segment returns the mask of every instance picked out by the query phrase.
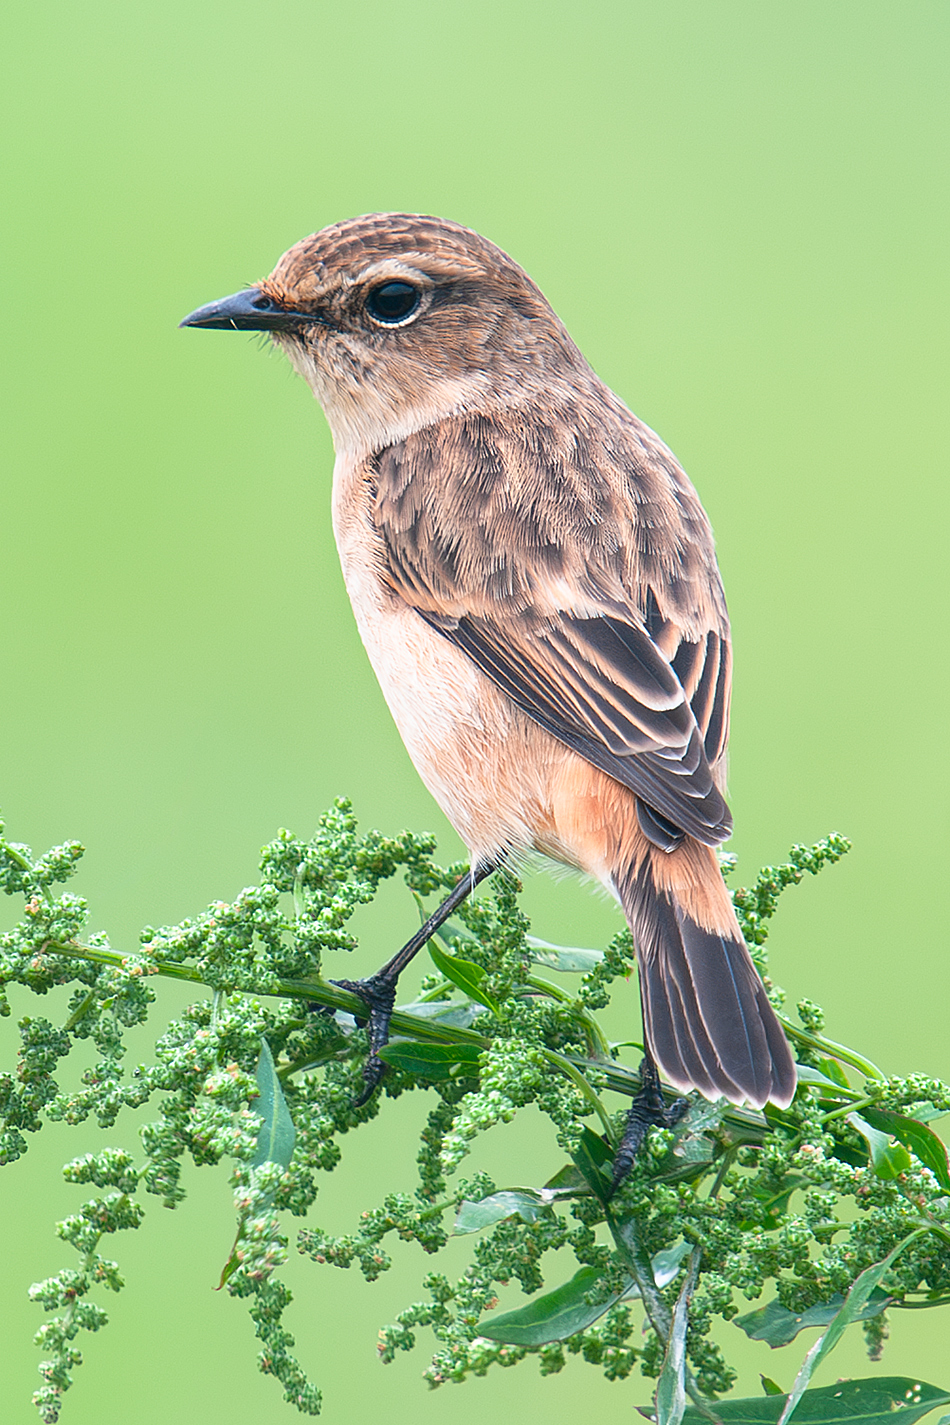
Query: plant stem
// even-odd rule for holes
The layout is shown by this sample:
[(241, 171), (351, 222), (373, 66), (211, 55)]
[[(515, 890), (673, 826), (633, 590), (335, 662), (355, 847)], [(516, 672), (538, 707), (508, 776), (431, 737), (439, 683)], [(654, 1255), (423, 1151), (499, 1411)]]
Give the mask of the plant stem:
[(779, 1019), (787, 1035), (798, 1042), (815, 1049), (822, 1051), (862, 1072), (869, 1078), (877, 1080), (884, 1080), (886, 1076), (875, 1064), (851, 1049), (800, 1028), (780, 1014)]
[(569, 1004), (573, 1007), (576, 1018), (584, 1027), (591, 1050), (609, 1062), (610, 1056), (609, 1042), (594, 1017), (569, 991), (541, 977), (533, 975), (526, 977), (525, 984), (560, 1002)]
[[(630, 1216), (618, 1224), (608, 1205), (606, 1212), (606, 1221), (620, 1253), (625, 1260), (638, 1288), (650, 1324), (666, 1350), (669, 1340), (672, 1321), (670, 1312), (655, 1281), (651, 1262), (639, 1238), (635, 1219)], [(685, 1379), (686, 1391), (702, 1413), (712, 1419), (716, 1419), (698, 1388), (691, 1373), (687, 1369)], [(695, 1260), (697, 1273), (702, 1251), (697, 1244), (692, 1253), (689, 1271), (692, 1275)]]
[[(265, 986), (242, 992), (310, 1001), (357, 1016), (366, 1016), (365, 1004), (357, 996), (317, 977), (311, 981), (278, 979)], [(486, 1049), (492, 1041), (472, 1030), (453, 1026), (445, 1026), (396, 1010), (391, 1021), (392, 1031), (419, 1039), (446, 1044), (468, 1043)], [(50, 942), (47, 947), (51, 952), (73, 956), (114, 968), (123, 968), (131, 957), (75, 942)], [(149, 962), (149, 970), (158, 975), (203, 986), (215, 992), (228, 993), (211, 984), (194, 967), (173, 961)]]
[(858, 1113), (866, 1107), (873, 1107), (878, 1101), (875, 1096), (866, 1096), (827, 1113), (820, 1118), (822, 1126), (840, 1117), (848, 1118), (852, 1113)]
[(610, 1116), (593, 1087), (575, 1065), (567, 1058), (554, 1050), (543, 1049), (544, 1058), (561, 1070), (579, 1090), (594, 1109), (600, 1119), (606, 1134), (612, 1145), (617, 1146), (617, 1136)]
[(636, 1283), (651, 1325), (665, 1347), (668, 1341), (671, 1323), (670, 1312), (655, 1282), (651, 1261), (639, 1237), (636, 1220), (631, 1216), (618, 1223), (608, 1205), (606, 1209), (606, 1221), (616, 1244)]

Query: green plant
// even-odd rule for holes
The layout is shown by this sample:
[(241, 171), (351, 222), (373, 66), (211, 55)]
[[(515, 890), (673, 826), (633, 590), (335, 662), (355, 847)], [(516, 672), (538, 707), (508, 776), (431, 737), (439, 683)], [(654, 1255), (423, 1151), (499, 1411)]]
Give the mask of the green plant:
[[(315, 1199), (317, 1175), (339, 1166), (344, 1138), (404, 1092), (423, 1091), (433, 1100), (421, 1137), (417, 1193), (389, 1195), (341, 1238), (309, 1225), (298, 1233), (297, 1248), (322, 1266), (358, 1267), (370, 1281), (390, 1265), (384, 1242), (396, 1236), (435, 1256), (452, 1233), (475, 1238), (470, 1265), (456, 1282), (434, 1270), (424, 1278), (424, 1295), (380, 1334), (383, 1360), (413, 1347), (420, 1327), (432, 1330), (436, 1349), (424, 1376), (434, 1386), (535, 1356), (543, 1373), (557, 1372), (574, 1353), (620, 1381), (636, 1367), (656, 1383), (653, 1410), (660, 1425), (707, 1419), (761, 1421), (889, 1414), (909, 1423), (950, 1396), (922, 1383), (890, 1378), (808, 1390), (811, 1372), (851, 1322), (861, 1321), (873, 1359), (884, 1346), (887, 1310), (936, 1307), (950, 1301), (950, 1172), (945, 1149), (928, 1122), (950, 1109), (950, 1088), (920, 1075), (886, 1078), (866, 1057), (823, 1037), (820, 1010), (806, 1001), (787, 1030), (799, 1053), (801, 1086), (790, 1110), (758, 1113), (696, 1099), (674, 1129), (652, 1131), (632, 1172), (615, 1197), (609, 1193), (611, 1160), (638, 1075), (607, 1041), (598, 1018), (615, 978), (630, 973), (634, 948), (624, 932), (604, 952), (548, 946), (529, 937), (514, 878), (501, 872), (430, 948), (434, 965), (419, 1001), (394, 1013), (383, 1092), (355, 1109), (366, 1045), (359, 1000), (322, 977), (323, 956), (355, 945), (346, 921), (399, 871), (418, 901), (452, 886), (465, 868), (435, 865), (431, 837), (359, 835), (349, 805), (341, 800), (307, 843), (283, 831), (262, 853), (262, 883), (176, 927), (145, 930), (135, 952), (119, 952), (101, 934), (83, 937), (88, 907), (62, 886), (74, 873), (83, 848), (71, 842), (40, 857), (0, 837), (0, 885), (26, 900), (23, 919), (0, 939), (0, 1012), (10, 1014), (7, 987), (38, 994), (72, 985), (64, 1022), (24, 1016), (17, 1071), (0, 1077), (0, 1162), (14, 1162), (46, 1118), (111, 1127), (126, 1110), (154, 1101), (158, 1116), (141, 1129), (141, 1156), (116, 1147), (68, 1162), (66, 1179), (100, 1189), (57, 1229), (79, 1260), (30, 1292), (52, 1315), (36, 1337), (47, 1355), (36, 1400), (43, 1421), (56, 1422), (79, 1355), (75, 1339), (107, 1321), (93, 1293), (122, 1288), (118, 1266), (99, 1252), (105, 1237), (140, 1224), (148, 1194), (172, 1209), (182, 1202), (181, 1165), (186, 1154), (199, 1166), (230, 1162), (238, 1231), (220, 1282), (246, 1301), (262, 1347), (258, 1361), (302, 1413), (317, 1414), (321, 1397), (293, 1355), (294, 1341), (281, 1322), (291, 1294), (276, 1274), (289, 1249), (283, 1215), (305, 1216)], [(568, 1162), (543, 1187), (501, 1189), (481, 1172), (466, 1181), (454, 1177), (478, 1134), (534, 1102), (549, 1118)], [(788, 1344), (807, 1326), (826, 1327), (787, 1396), (769, 1381), (761, 1400), (722, 1400), (735, 1375), (708, 1332), (717, 1315), (773, 1346)], [(733, 893), (743, 930), (764, 977), (768, 923), (783, 889), (841, 857), (849, 843), (833, 835)], [(207, 990), (159, 1035), (152, 1064), (125, 1072), (123, 1030), (147, 1020), (163, 975)], [(69, 1089), (56, 1078), (75, 1043), (92, 1040), (99, 1062)], [(544, 1292), (544, 1255), (563, 1246), (574, 1251), (576, 1274)], [(524, 1308), (497, 1313), (497, 1288), (515, 1280), (533, 1299)], [(737, 1296), (758, 1300), (771, 1282), (769, 1302), (743, 1314)], [(552, 971), (577, 977), (569, 990)]]

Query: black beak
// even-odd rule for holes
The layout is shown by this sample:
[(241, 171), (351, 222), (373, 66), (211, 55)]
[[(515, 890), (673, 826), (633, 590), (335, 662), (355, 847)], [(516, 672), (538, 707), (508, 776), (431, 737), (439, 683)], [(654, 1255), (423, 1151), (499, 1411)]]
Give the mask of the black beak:
[(283, 309), (274, 300), (263, 293), (259, 287), (250, 287), (216, 302), (209, 303), (186, 316), (180, 323), (179, 327), (195, 327), (216, 329), (251, 330), (293, 330), (305, 323), (317, 319), (311, 314), (297, 313)]

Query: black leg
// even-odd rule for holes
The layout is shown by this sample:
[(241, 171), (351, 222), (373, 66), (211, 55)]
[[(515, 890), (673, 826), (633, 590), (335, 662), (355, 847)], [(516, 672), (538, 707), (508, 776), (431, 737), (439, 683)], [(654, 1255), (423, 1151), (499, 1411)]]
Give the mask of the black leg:
[(337, 980), (330, 982), (359, 996), (368, 1008), (369, 1055), (364, 1066), (364, 1088), (353, 1106), (360, 1107), (368, 1101), (384, 1075), (386, 1066), (377, 1053), (388, 1041), (390, 1020), (394, 1008), (396, 988), (399, 976), (415, 956), (480, 882), (487, 878), (500, 865), (499, 860), (478, 864), (463, 876), (435, 911), (429, 916), (416, 933), (381, 969), (367, 979), (357, 981)]
[(629, 1111), (621, 1140), (614, 1157), (611, 1190), (611, 1195), (618, 1189), (631, 1170), (649, 1128), (653, 1126), (672, 1127), (683, 1115), (688, 1107), (688, 1099), (678, 1097), (667, 1110), (663, 1097), (656, 1066), (650, 1054), (646, 1052), (640, 1066), (641, 1087), (636, 1096)]

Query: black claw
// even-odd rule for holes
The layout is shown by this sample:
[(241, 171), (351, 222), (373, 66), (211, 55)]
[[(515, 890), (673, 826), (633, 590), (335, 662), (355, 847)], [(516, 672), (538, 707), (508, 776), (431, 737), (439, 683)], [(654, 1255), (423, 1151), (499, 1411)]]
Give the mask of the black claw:
[(369, 1052), (363, 1068), (364, 1088), (354, 1102), (353, 1107), (361, 1107), (369, 1101), (385, 1074), (387, 1065), (378, 1057), (378, 1052), (388, 1041), (390, 1023), (395, 1001), (396, 981), (377, 975), (361, 981), (339, 980), (330, 981), (335, 985), (357, 995), (367, 1007), (368, 1015), (366, 1020), (357, 1019), (357, 1023), (368, 1027), (368, 1042)]
[(490, 875), (500, 862), (494, 860), (480, 863), (459, 880), (437, 909), (424, 923), (412, 938), (375, 975), (360, 981), (336, 980), (332, 983), (357, 995), (368, 1008), (367, 1019), (356, 1018), (358, 1026), (368, 1026), (369, 1053), (363, 1069), (364, 1088), (353, 1107), (363, 1106), (372, 1096), (386, 1072), (386, 1064), (377, 1056), (387, 1042), (399, 975), (446, 920), (480, 882)]
[(655, 1064), (649, 1055), (645, 1055), (640, 1066), (641, 1087), (629, 1110), (622, 1137), (614, 1157), (610, 1196), (614, 1195), (630, 1172), (650, 1127), (657, 1126), (670, 1129), (681, 1119), (690, 1105), (686, 1098), (677, 1098), (668, 1109), (663, 1097)]

